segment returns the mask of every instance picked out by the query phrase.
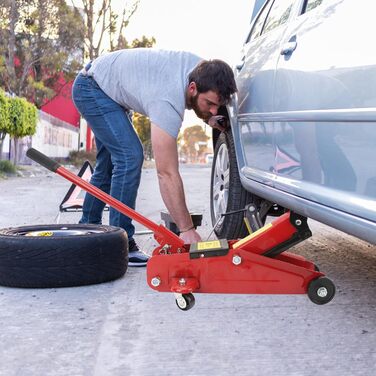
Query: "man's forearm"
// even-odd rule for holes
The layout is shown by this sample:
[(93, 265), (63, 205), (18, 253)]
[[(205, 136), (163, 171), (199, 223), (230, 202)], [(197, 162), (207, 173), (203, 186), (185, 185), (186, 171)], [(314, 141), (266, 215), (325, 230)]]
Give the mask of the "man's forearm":
[(158, 174), (159, 184), (162, 197), (165, 204), (170, 214), (174, 220), (176, 224), (180, 230), (184, 230), (189, 229), (192, 225), (192, 220), (186, 205), (183, 183), (180, 174), (178, 173), (173, 175), (169, 174)]
[[(181, 231), (187, 230), (192, 227), (192, 221), (186, 205), (183, 184), (179, 171), (178, 160), (178, 154), (176, 141), (177, 140), (153, 123), (151, 125), (151, 134), (154, 154), (160, 189), (163, 200), (170, 214)], [(186, 240), (190, 242), (195, 241), (199, 238), (198, 234), (193, 234), (185, 233)]]

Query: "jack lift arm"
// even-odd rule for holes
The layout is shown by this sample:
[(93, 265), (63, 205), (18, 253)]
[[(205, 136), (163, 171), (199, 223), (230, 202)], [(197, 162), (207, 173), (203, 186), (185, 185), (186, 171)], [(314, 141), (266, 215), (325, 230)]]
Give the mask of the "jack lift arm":
[(260, 228), (260, 220), (253, 211), (253, 207), (248, 208), (248, 214), (253, 232), (242, 240), (215, 240), (187, 245), (175, 234), (162, 225), (158, 225), (89, 183), (77, 176), (37, 150), (32, 148), (27, 151), (27, 156), (38, 163), (75, 184), (115, 209), (153, 231), (155, 239), (159, 243), (147, 264), (147, 283), (153, 289), (160, 292), (171, 292), (175, 294), (177, 306), (184, 311), (192, 308), (195, 302), (193, 292), (202, 293), (258, 294), (307, 294), (311, 301), (317, 304), (326, 304), (335, 296), (335, 287), (332, 281), (324, 276), (313, 263), (301, 256), (285, 251), (292, 246), (310, 237), (311, 233), (308, 227), (306, 218), (292, 212), (287, 212), (272, 222)]

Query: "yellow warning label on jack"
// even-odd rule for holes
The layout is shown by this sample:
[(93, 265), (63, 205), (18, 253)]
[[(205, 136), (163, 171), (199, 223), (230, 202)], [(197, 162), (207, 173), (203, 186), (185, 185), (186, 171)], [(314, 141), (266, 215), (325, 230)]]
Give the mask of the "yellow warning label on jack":
[(233, 249), (235, 249), (239, 247), (247, 242), (253, 238), (257, 236), (266, 231), (273, 226), (272, 223), (270, 223), (268, 224), (256, 231), (244, 238), (237, 242), (238, 243), (233, 244)]
[(197, 244), (197, 250), (204, 250), (220, 248), (221, 246), (221, 245), (220, 241), (216, 240), (217, 241), (199, 242)]

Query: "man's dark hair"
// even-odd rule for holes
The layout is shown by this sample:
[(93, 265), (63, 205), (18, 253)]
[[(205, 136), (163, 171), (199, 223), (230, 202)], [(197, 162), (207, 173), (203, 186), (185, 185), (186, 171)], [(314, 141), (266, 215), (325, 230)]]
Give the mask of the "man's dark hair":
[(215, 59), (213, 60), (202, 60), (193, 70), (189, 76), (189, 83), (195, 82), (199, 93), (203, 93), (209, 91), (215, 91), (219, 96), (221, 101), (225, 103), (229, 101), (231, 95), (237, 91), (236, 85), (233, 72), (230, 66), (222, 60)]

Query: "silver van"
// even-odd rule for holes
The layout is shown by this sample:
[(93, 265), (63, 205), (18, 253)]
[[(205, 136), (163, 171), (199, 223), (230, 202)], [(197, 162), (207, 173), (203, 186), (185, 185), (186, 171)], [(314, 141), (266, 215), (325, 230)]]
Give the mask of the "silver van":
[[(217, 222), (216, 232), (219, 237), (234, 238), (243, 236), (245, 232), (242, 209), (249, 203), (254, 203), (262, 217), (271, 212), (280, 213), (288, 209), (306, 217), (311, 218), (370, 242), (376, 245), (376, 45), (373, 41), (376, 31), (376, 2), (372, 0), (266, 0), (252, 22), (235, 73), (238, 91), (229, 106), (222, 111), (230, 120), (230, 129), (222, 134), (214, 130), (213, 139), (215, 146), (211, 185), (211, 211), (213, 224)], [(222, 217), (223, 213), (241, 211)]]

